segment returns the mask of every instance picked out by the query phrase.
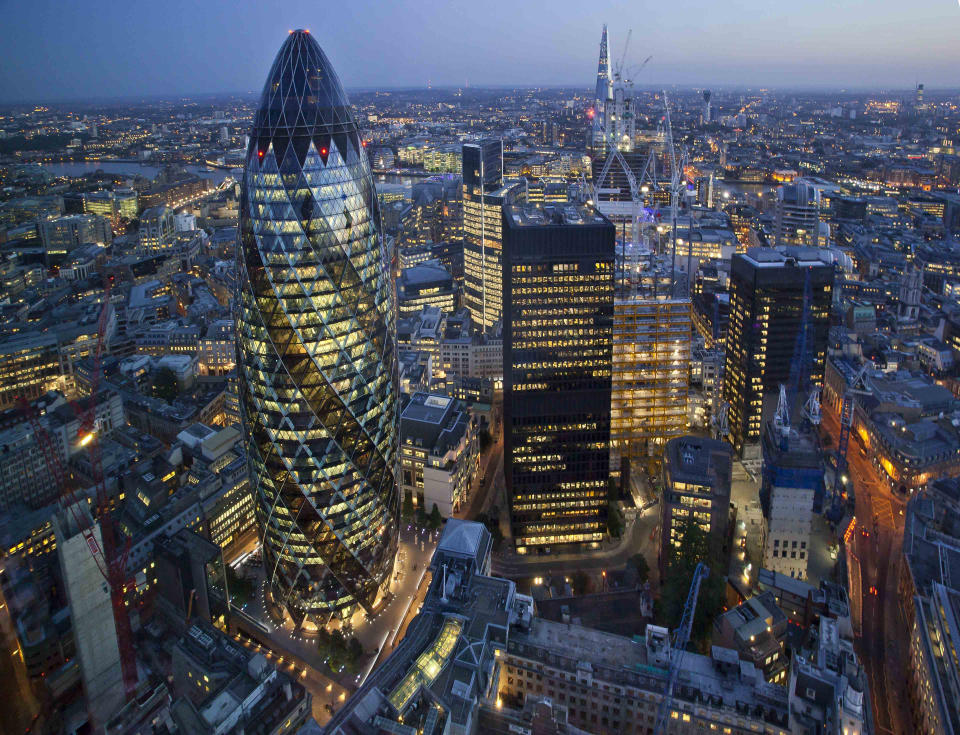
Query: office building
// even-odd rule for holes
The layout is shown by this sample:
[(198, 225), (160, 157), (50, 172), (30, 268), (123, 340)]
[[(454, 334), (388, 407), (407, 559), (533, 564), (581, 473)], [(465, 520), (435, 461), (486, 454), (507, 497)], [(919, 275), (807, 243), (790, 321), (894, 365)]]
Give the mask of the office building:
[(910, 499), (907, 506), (903, 539), (903, 560), (898, 587), (898, 596), (909, 636), (909, 661), (905, 662), (907, 691), (913, 716), (913, 732), (925, 735), (960, 733), (960, 698), (956, 697), (957, 683), (960, 679), (960, 663), (954, 653), (960, 646), (960, 586), (954, 570), (960, 568), (960, 483), (955, 479), (933, 481)]
[(504, 214), (504, 311), (503, 328), (504, 390), (504, 471), (515, 545), (520, 552), (563, 544), (595, 544), (605, 536), (609, 459), (615, 251), (613, 224), (591, 207), (569, 205), (527, 206), (509, 206)]
[(199, 375), (208, 376), (223, 376), (232, 373), (236, 368), (235, 326), (232, 319), (221, 319), (213, 322), (207, 327), (206, 335), (198, 340), (198, 360), (197, 369)]
[(402, 270), (398, 285), (398, 313), (401, 318), (417, 315), (425, 306), (437, 307), (447, 314), (453, 313), (456, 303), (456, 293), (451, 275), (437, 260), (430, 260)]
[(48, 391), (65, 388), (64, 377), (69, 371), (61, 356), (60, 342), (55, 334), (32, 334), (28, 332), (24, 334), (14, 334), (0, 341), (0, 408), (13, 408), (20, 397), (29, 400), (36, 399)]
[[(57, 500), (61, 492), (55, 476), (50, 472), (44, 446), (38, 441), (31, 425), (25, 420), (0, 432), (0, 508), (1, 513), (15, 506), (22, 505), (35, 510)], [(64, 462), (64, 444), (57, 437), (49, 446), (59, 457), (57, 461)]]
[(780, 186), (777, 190), (777, 198), (775, 204), (775, 246), (796, 245), (818, 247), (827, 243), (821, 241), (820, 224), (821, 190), (817, 187), (800, 180), (791, 184)]
[[(751, 248), (746, 253), (734, 255), (731, 262), (730, 311), (726, 348), (723, 399), (728, 403), (729, 439), (741, 456), (748, 445), (753, 452), (758, 449), (765, 406), (773, 401), (781, 384), (788, 384), (804, 313), (805, 287), (809, 281), (808, 329), (811, 372), (810, 384), (822, 385), (833, 289), (834, 267), (820, 260), (820, 251), (813, 248)], [(772, 415), (773, 406), (768, 406), (767, 414)]]
[(463, 145), (462, 181), (464, 262), (464, 303), (476, 324), (482, 329), (490, 328), (500, 317), (502, 309), (502, 213), (504, 205), (508, 203), (509, 189), (503, 186), (503, 146), (501, 140), (486, 140)]
[[(392, 571), (397, 546), (400, 499), (395, 478), (399, 419), (390, 259), (378, 230), (377, 201), (368, 161), (347, 98), (327, 57), (307, 30), (290, 33), (270, 70), (255, 118), (241, 187), (238, 282), (238, 381), (249, 465), (263, 542), (263, 559), (272, 599), (299, 623), (322, 624), (333, 614), (349, 615), (360, 606), (371, 611)], [(305, 183), (302, 189), (287, 189), (290, 179)]]
[(686, 525), (695, 523), (707, 537), (711, 558), (722, 557), (721, 553), (726, 546), (729, 526), (732, 465), (732, 451), (726, 443), (716, 440), (692, 436), (684, 436), (671, 440), (666, 446), (663, 473), (663, 496), (661, 502), (660, 535), (661, 539), (659, 555), (661, 574), (666, 574), (676, 550), (680, 549)]
[(43, 246), (45, 262), (48, 266), (58, 265), (65, 260), (70, 252), (88, 244), (106, 245), (112, 241), (112, 233), (108, 219), (92, 214), (75, 214), (51, 219), (46, 219), (37, 221), (37, 230)]
[(687, 432), (691, 336), (691, 309), (689, 299), (654, 299), (637, 296), (617, 296), (614, 305), (611, 402), (611, 472), (619, 474), (625, 487), (631, 472), (646, 466), (658, 465), (666, 442)]
[(174, 211), (168, 206), (164, 204), (148, 208), (142, 214), (140, 219), (139, 240), (139, 248), (142, 254), (154, 254), (171, 250), (174, 246), (176, 232)]
[(430, 513), (435, 505), (443, 518), (449, 518), (468, 500), (472, 482), (478, 467), (478, 446), (476, 426), (465, 404), (448, 396), (417, 392), (410, 398), (401, 415), (401, 490), (412, 498), (414, 506)]
[[(672, 649), (668, 630), (648, 623), (643, 635), (627, 637), (535, 616), (532, 598), (517, 592), (512, 581), (489, 576), (490, 535), (479, 523), (448, 521), (431, 563), (432, 581), (421, 610), (396, 648), (337, 712), (325, 728), (327, 735), (373, 735), (384, 732), (465, 735), (476, 732), (553, 733), (653, 733), (672, 659), (680, 662), (679, 679), (668, 714), (671, 734), (707, 732), (778, 735), (804, 731), (791, 729), (787, 690), (767, 682), (751, 663), (739, 660), (736, 650), (714, 646), (709, 656), (689, 652), (680, 659)], [(541, 708), (548, 710), (545, 719), (530, 713)]]

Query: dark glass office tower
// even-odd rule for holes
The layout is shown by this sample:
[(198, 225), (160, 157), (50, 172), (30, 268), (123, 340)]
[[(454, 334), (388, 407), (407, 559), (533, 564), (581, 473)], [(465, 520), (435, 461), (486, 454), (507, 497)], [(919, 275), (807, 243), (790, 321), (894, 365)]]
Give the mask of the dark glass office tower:
[(784, 246), (780, 248), (751, 248), (744, 254), (735, 254), (731, 261), (730, 313), (726, 344), (723, 398), (729, 404), (728, 419), (731, 443), (740, 455), (749, 444), (759, 448), (765, 397), (775, 397), (781, 384), (788, 385), (802, 319), (805, 287), (808, 271), (810, 280), (810, 324), (811, 384), (822, 385), (829, 328), (834, 274), (833, 265), (820, 260), (821, 249)]
[(607, 486), (609, 475), (611, 372), (615, 275), (615, 227), (592, 208), (569, 205), (524, 206), (510, 205), (504, 209), (504, 255), (503, 278), (504, 308), (504, 469), (514, 538), (518, 549), (527, 550), (564, 544), (589, 544), (601, 541), (606, 530)]
[(270, 71), (254, 121), (241, 188), (237, 335), (240, 396), (249, 463), (263, 545), (263, 559), (274, 602), (299, 622), (321, 623), (334, 614), (347, 615), (360, 606), (370, 610), (392, 570), (398, 539), (399, 498), (394, 475), (398, 435), (397, 384), (390, 266), (378, 228), (378, 205), (368, 161), (345, 94), (327, 57), (307, 31), (294, 31), (283, 44)]
[(502, 209), (508, 198), (506, 190), (502, 188), (503, 166), (503, 152), (502, 141), (498, 139), (465, 144), (462, 148), (462, 187), (464, 230), (464, 302), (474, 322), (485, 328), (492, 326), (501, 316), (502, 306), (501, 282), (502, 278), (501, 268), (502, 238), (501, 229)]

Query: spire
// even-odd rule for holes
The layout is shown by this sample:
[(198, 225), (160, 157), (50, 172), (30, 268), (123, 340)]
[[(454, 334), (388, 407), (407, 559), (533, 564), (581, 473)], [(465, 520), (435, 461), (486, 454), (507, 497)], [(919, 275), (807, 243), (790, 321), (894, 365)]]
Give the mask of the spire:
[(608, 47), (607, 27), (605, 23), (603, 26), (601, 39), (596, 91), (596, 100), (605, 101), (612, 98), (612, 77), (610, 71), (610, 67)]

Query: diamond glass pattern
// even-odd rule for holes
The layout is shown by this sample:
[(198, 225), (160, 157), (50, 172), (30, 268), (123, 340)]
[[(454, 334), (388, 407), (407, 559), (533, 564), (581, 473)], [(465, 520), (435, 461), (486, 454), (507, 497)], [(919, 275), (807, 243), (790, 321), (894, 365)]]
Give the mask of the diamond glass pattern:
[(358, 604), (369, 610), (392, 570), (398, 538), (399, 497), (394, 474), (398, 432), (397, 387), (392, 295), (387, 254), (378, 231), (379, 214), (370, 168), (346, 96), (326, 56), (307, 31), (295, 31), (285, 41), (270, 71), (253, 126), (242, 185), (238, 256), (237, 341), (241, 401), (250, 470), (263, 546), (263, 559), (273, 598), (299, 623), (308, 617), (321, 625), (333, 614), (348, 615)]

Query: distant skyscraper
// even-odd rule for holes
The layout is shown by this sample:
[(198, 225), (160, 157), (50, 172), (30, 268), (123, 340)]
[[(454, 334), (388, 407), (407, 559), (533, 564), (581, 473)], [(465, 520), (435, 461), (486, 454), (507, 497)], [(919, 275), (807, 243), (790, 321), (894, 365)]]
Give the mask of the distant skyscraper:
[(307, 31), (293, 31), (284, 43), (270, 71), (254, 121), (241, 189), (237, 342), (240, 396), (249, 464), (263, 544), (263, 559), (273, 600), (299, 622), (323, 623), (332, 614), (348, 615), (359, 605), (370, 610), (392, 571), (397, 546), (400, 503), (395, 477), (398, 417), (391, 270), (378, 226), (378, 206), (368, 161), (346, 96), (327, 57)]
[(820, 225), (821, 193), (818, 188), (801, 180), (794, 183), (781, 186), (777, 189), (777, 199), (775, 205), (775, 242), (776, 246), (789, 245), (807, 245), (813, 247), (820, 247)]
[(504, 469), (514, 538), (518, 549), (529, 549), (562, 544), (599, 542), (606, 531), (607, 485), (609, 474), (611, 374), (615, 263), (614, 226), (592, 208), (557, 205), (540, 208), (511, 205), (504, 213)]
[(711, 100), (712, 94), (710, 90), (703, 90), (703, 98), (704, 102), (702, 116), (702, 123), (706, 124), (712, 121), (713, 112), (711, 104)]
[(613, 106), (613, 76), (611, 70), (609, 58), (607, 27), (605, 23), (602, 30), (595, 96), (591, 126), (591, 147), (594, 158), (602, 158), (607, 150), (607, 135), (609, 131), (609, 119)]
[(810, 277), (810, 302), (809, 306), (812, 364), (811, 384), (822, 385), (830, 317), (834, 273), (832, 265), (820, 260), (820, 250), (809, 248), (786, 247), (782, 248), (751, 248), (744, 254), (735, 254), (731, 261), (729, 326), (727, 331), (723, 399), (729, 403), (728, 420), (731, 440), (737, 452), (742, 454), (746, 445), (759, 443), (765, 397), (778, 394), (780, 384), (788, 385), (804, 309), (803, 305), (807, 271)]
[(503, 187), (503, 152), (502, 141), (498, 139), (465, 144), (462, 149), (464, 245), (464, 303), (475, 322), (484, 328), (490, 327), (500, 318), (502, 309), (502, 265), (502, 210), (509, 194)]

